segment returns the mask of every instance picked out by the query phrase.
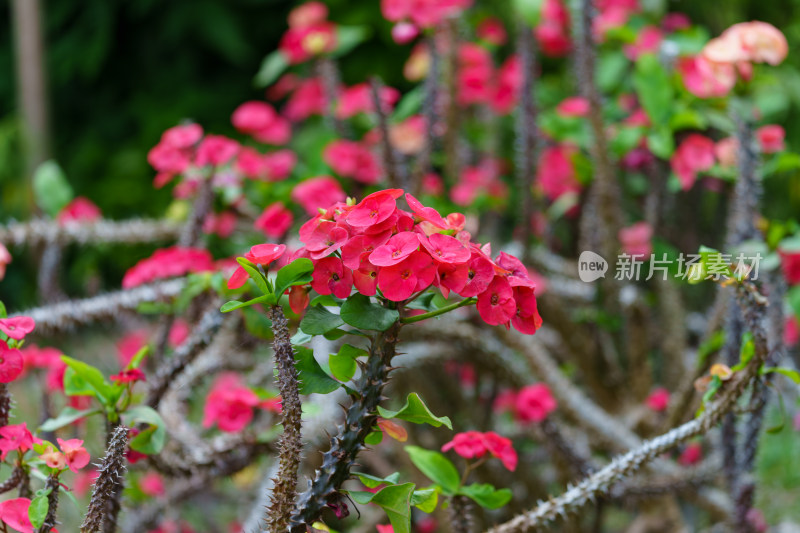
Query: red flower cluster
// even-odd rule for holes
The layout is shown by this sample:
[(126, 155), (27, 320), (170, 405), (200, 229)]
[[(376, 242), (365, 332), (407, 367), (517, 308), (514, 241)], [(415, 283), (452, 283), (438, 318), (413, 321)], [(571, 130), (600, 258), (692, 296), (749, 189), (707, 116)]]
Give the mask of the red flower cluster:
[(673, 172), (677, 175), (683, 190), (688, 190), (693, 186), (699, 172), (707, 171), (714, 165), (715, 159), (715, 144), (711, 139), (699, 134), (691, 134), (678, 146), (671, 158), (670, 162)]
[(126, 289), (134, 287), (160, 279), (176, 276), (181, 276), (191, 272), (199, 272), (215, 270), (213, 259), (209, 252), (204, 249), (174, 246), (158, 250), (150, 257), (142, 260), (128, 270), (122, 279), (122, 287)]
[(562, 0), (544, 0), (541, 10), (541, 20), (534, 30), (536, 38), (544, 54), (553, 57), (560, 57), (568, 54), (571, 49), (570, 30), (570, 18), (569, 13)]
[(505, 467), (511, 471), (515, 471), (518, 461), (517, 453), (513, 448), (511, 440), (501, 436), (494, 432), (487, 432), (469, 431), (456, 434), (452, 440), (442, 446), (441, 450), (444, 452), (453, 449), (458, 455), (467, 459), (480, 458), (484, 456), (487, 452), (493, 456), (499, 458)]
[(258, 407), (275, 412), (280, 412), (280, 398), (262, 401), (253, 391), (244, 385), (237, 373), (222, 373), (213, 384), (206, 400), (204, 411), (203, 426), (209, 428), (216, 423), (220, 430), (227, 432), (238, 432), (250, 423), (254, 415), (253, 410)]
[(338, 202), (300, 227), (300, 239), (305, 245), (294, 257), (309, 257), (314, 263), (312, 288), (322, 295), (332, 294), (339, 298), (348, 298), (353, 288), (367, 296), (375, 296), (380, 289), (382, 296), (392, 301), (402, 301), (432, 286), (438, 287), (447, 298), (451, 291), (465, 297), (477, 297), (477, 308), (483, 320), (492, 325), (512, 325), (521, 332), (533, 334), (541, 324), (534, 294), (535, 285), (529, 277), (526, 269), (518, 259), (502, 252), (493, 261), (489, 255), (490, 245), (481, 246), (471, 241), (470, 233), (463, 231), (465, 216), (455, 213), (443, 218), (435, 209), (423, 205), (410, 194), (404, 195), (412, 211), (399, 210), (395, 202), (404, 192), (399, 189), (388, 189), (371, 194), (355, 205)]
[(265, 102), (257, 101), (249, 101), (240, 105), (233, 113), (231, 121), (235, 128), (240, 132), (250, 135), (258, 142), (275, 145), (285, 145), (291, 138), (291, 125), (287, 119), (279, 115), (273, 107)]
[(327, 20), (328, 8), (322, 2), (314, 1), (302, 5), (292, 10), (288, 16), (289, 28), (283, 36), (279, 44), (279, 49), (286, 57), (290, 64), (301, 63), (315, 56), (334, 51), (337, 44), (335, 24)]
[(532, 422), (539, 423), (546, 419), (548, 415), (557, 408), (557, 403), (548, 386), (542, 382), (524, 387), (517, 392), (510, 390), (505, 391), (497, 397), (494, 406), (499, 411), (508, 410), (512, 412), (517, 420), (524, 422)]
[(447, 17), (457, 16), (462, 11), (470, 7), (472, 0), (381, 0), (381, 10), (384, 17), (388, 20), (394, 22), (401, 22), (407, 20), (413, 24), (422, 28), (431, 28), (437, 25)]
[(669, 391), (666, 388), (660, 387), (656, 389), (647, 397), (646, 402), (647, 407), (654, 411), (659, 412), (665, 411), (669, 405), (670, 395)]
[(24, 359), (20, 350), (16, 348), (18, 342), (24, 339), (26, 335), (33, 331), (35, 323), (32, 318), (25, 316), (15, 317), (0, 319), (0, 331), (8, 337), (10, 343), (0, 338), (0, 383), (9, 383), (17, 379), (22, 375), (24, 368)]
[(325, 162), (339, 175), (343, 177), (348, 177), (365, 184), (374, 184), (381, 180), (383, 170), (378, 160), (368, 147), (359, 142), (346, 140), (335, 140), (324, 148), (323, 157)]
[(85, 222), (93, 222), (101, 218), (101, 211), (95, 204), (85, 197), (78, 197), (74, 199), (57, 214), (57, 221), (61, 224), (72, 221)]

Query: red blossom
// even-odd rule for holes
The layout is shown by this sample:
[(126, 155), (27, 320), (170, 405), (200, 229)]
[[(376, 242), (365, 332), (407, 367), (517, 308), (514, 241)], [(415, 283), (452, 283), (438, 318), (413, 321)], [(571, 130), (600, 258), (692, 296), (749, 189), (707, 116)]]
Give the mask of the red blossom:
[(670, 395), (669, 391), (666, 388), (660, 387), (650, 393), (645, 402), (648, 408), (657, 412), (661, 412), (667, 409), (669, 403)]
[(671, 168), (678, 178), (684, 191), (689, 190), (693, 186), (699, 172), (707, 171), (714, 165), (715, 157), (715, 146), (713, 141), (707, 137), (695, 133), (686, 137), (676, 150), (670, 159)]
[(507, 324), (515, 316), (517, 311), (512, 288), (508, 281), (503, 276), (496, 276), (489, 285), (485, 291), (478, 295), (477, 306), (478, 311), (482, 319), (489, 325), (494, 325)]
[(310, 216), (317, 215), (318, 209), (327, 207), (337, 202), (344, 201), (346, 196), (337, 180), (330, 176), (321, 176), (303, 181), (294, 187), (291, 194), (293, 200), (302, 206)]
[(131, 288), (160, 279), (176, 276), (181, 276), (191, 272), (201, 272), (214, 270), (213, 258), (206, 249), (175, 246), (168, 248), (157, 250), (153, 255), (140, 261), (127, 271), (122, 281), (122, 288)]
[(28, 450), (32, 449), (34, 444), (38, 444), (43, 441), (33, 436), (27, 427), (26, 423), (15, 425), (9, 425), (0, 427), (0, 452), (2, 452), (0, 459), (5, 460), (8, 453), (12, 451), (18, 451), (23, 454)]
[[(0, 522), (8, 526), (21, 533), (35, 533), (29, 517), (29, 509), (31, 504), (31, 500), (27, 498), (16, 498), (0, 502)], [(57, 533), (56, 529), (52, 529), (53, 532)]]
[(294, 218), (291, 212), (286, 208), (282, 202), (276, 202), (267, 207), (254, 223), (254, 227), (264, 233), (268, 238), (277, 239), (283, 236), (292, 224)]
[(56, 218), (60, 224), (72, 221), (81, 222), (93, 222), (101, 218), (101, 211), (96, 205), (87, 198), (83, 197), (78, 197), (73, 200), (59, 212)]
[(79, 439), (74, 439), (64, 440), (57, 438), (58, 445), (66, 459), (66, 463), (71, 471), (76, 472), (84, 467), (89, 463), (91, 459), (90, 455), (83, 446), (84, 441)]
[(240, 431), (249, 424), (254, 415), (253, 409), (259, 405), (260, 401), (257, 395), (243, 384), (239, 376), (231, 371), (220, 375), (215, 381), (207, 397), (204, 410), (203, 427), (208, 428), (216, 424), (221, 431), (234, 433)]
[(755, 133), (762, 152), (765, 153), (773, 153), (783, 151), (785, 148), (785, 131), (783, 127), (779, 125), (774, 124), (760, 127)]
[(115, 383), (122, 384), (130, 383), (134, 383), (140, 381), (146, 381), (146, 377), (144, 373), (140, 369), (136, 368), (134, 369), (130, 369), (122, 370), (120, 373), (110, 376), (110, 380)]
[[(282, 244), (278, 245), (272, 244), (261, 244), (253, 246), (250, 250), (244, 257), (249, 261), (255, 264), (259, 264), (264, 266), (268, 265), (283, 255), (287, 247)], [(230, 290), (240, 288), (247, 280), (249, 275), (243, 267), (238, 266), (229, 279), (227, 285)]]
[(516, 414), (518, 419), (524, 422), (532, 422), (539, 423), (546, 419), (548, 415), (556, 409), (557, 403), (548, 386), (542, 382), (537, 384), (529, 385), (521, 389), (517, 395), (516, 402)]
[(31, 318), (27, 316), (20, 316), (8, 318), (0, 319), (0, 331), (6, 334), (10, 339), (21, 340), (25, 338), (25, 336), (33, 331), (35, 327), (35, 321)]

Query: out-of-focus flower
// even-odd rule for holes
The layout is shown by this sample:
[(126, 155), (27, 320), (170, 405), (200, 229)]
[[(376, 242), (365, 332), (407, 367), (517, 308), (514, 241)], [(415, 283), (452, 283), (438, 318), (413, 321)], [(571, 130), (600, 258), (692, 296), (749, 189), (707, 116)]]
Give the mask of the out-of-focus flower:
[(516, 402), (516, 410), (517, 418), (524, 422), (532, 422), (539, 423), (546, 419), (549, 414), (557, 409), (557, 403), (548, 386), (543, 383), (537, 383), (522, 388), (517, 395)]
[(622, 246), (624, 252), (640, 260), (650, 256), (652, 252), (652, 242), (653, 228), (646, 222), (638, 222), (628, 227), (620, 229), (618, 237)]
[(665, 388), (661, 387), (656, 389), (647, 397), (646, 402), (647, 407), (654, 411), (659, 412), (665, 411), (669, 405), (670, 395), (669, 391)]
[(691, 134), (681, 143), (675, 151), (670, 160), (671, 167), (673, 171), (677, 176), (684, 191), (691, 189), (695, 182), (698, 173), (709, 170), (714, 165), (714, 158), (715, 146), (712, 140), (700, 134)]
[(785, 131), (782, 126), (773, 124), (760, 127), (755, 133), (759, 143), (762, 153), (773, 153), (781, 151), (785, 149)]

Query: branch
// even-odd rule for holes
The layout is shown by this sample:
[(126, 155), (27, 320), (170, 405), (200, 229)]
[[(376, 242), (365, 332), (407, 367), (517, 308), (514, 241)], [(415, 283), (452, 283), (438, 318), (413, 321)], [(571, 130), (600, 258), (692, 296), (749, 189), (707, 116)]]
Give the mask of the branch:
[(101, 320), (117, 320), (121, 311), (127, 310), (134, 311), (141, 303), (163, 301), (176, 296), (180, 293), (187, 281), (183, 278), (178, 278), (145, 285), (132, 289), (113, 292), (90, 298), (67, 301), (15, 313), (11, 316), (28, 316), (34, 319), (36, 326), (35, 334), (47, 335), (73, 329), (78, 326), (85, 325)]
[(119, 503), (114, 504), (114, 499), (119, 497), (121, 493), (118, 489), (124, 485), (124, 477), (126, 470), (126, 458), (125, 454), (128, 446), (129, 428), (120, 424), (114, 431), (103, 460), (99, 468), (99, 473), (84, 521), (81, 526), (81, 533), (113, 533), (116, 529), (116, 522), (119, 509)]
[(50, 220), (35, 219), (27, 222), (11, 222), (4, 226), (0, 226), (0, 242), (10, 246), (25, 246), (34, 247), (48, 243), (90, 245), (113, 243), (136, 244), (175, 240), (180, 234), (181, 224), (170, 220), (146, 219), (133, 219), (117, 221), (103, 219), (93, 222), (85, 222), (71, 221), (62, 223)]

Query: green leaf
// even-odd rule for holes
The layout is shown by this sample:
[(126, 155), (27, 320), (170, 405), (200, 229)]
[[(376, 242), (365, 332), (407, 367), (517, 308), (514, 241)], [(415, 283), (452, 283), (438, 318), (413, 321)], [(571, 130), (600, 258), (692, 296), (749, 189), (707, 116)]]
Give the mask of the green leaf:
[(363, 473), (353, 472), (365, 486), (369, 488), (376, 488), (382, 484), (395, 485), (400, 477), (400, 473), (396, 472), (390, 475), (385, 478), (381, 478)]
[(790, 306), (793, 312), (796, 317), (800, 317), (800, 285), (796, 285), (787, 291), (787, 299)]
[(541, 15), (543, 0), (512, 0), (512, 4), (515, 10), (522, 18), (527, 23), (533, 26), (537, 25), (541, 17)]
[(276, 304), (278, 299), (290, 287), (296, 285), (302, 285), (312, 282), (312, 273), (314, 269), (313, 264), (310, 259), (304, 258), (300, 258), (285, 266), (278, 271), (275, 284)]
[(33, 187), (36, 204), (46, 213), (51, 216), (56, 216), (72, 199), (74, 194), (61, 167), (54, 160), (49, 160), (40, 164), (35, 171), (33, 177)]
[(341, 313), (341, 319), (346, 323), (359, 329), (385, 331), (395, 324), (399, 318), (399, 311), (392, 309), (388, 309), (378, 304), (372, 303), (369, 297), (356, 293), (351, 296), (342, 304)]
[(380, 430), (376, 430), (371, 432), (366, 436), (365, 441), (367, 445), (373, 446), (377, 445), (381, 443), (383, 439), (383, 432)]
[(440, 452), (428, 450), (415, 446), (406, 446), (405, 449), (414, 465), (431, 480), (441, 486), (445, 494), (452, 495), (456, 494), (459, 489), (460, 483), (460, 477), (458, 471), (451, 461)]
[(463, 486), (458, 493), (470, 498), (481, 506), (488, 509), (497, 509), (507, 504), (512, 499), (512, 492), (508, 489), (495, 489), (491, 484), (480, 484), (476, 483), (471, 485)]
[(442, 424), (452, 430), (452, 423), (448, 417), (437, 417), (431, 412), (418, 395), (417, 393), (410, 393), (404, 406), (398, 411), (391, 411), (378, 406), (378, 411), (381, 417), (387, 419), (396, 418), (417, 424), (428, 424), (434, 427), (440, 427)]
[(0, 319), (8, 318), (7, 317), (7, 310), (5, 305), (1, 300), (0, 303)]
[(134, 354), (126, 368), (127, 369), (137, 369), (141, 364), (144, 359), (150, 351), (150, 345), (145, 345), (139, 350)]
[(653, 130), (647, 137), (647, 143), (648, 147), (653, 153), (653, 154), (662, 159), (669, 159), (674, 151), (675, 150), (674, 139), (671, 130), (667, 127), (661, 127)]
[(782, 367), (769, 367), (767, 368), (761, 368), (760, 374), (778, 373), (792, 380), (796, 384), (800, 384), (800, 373), (796, 370), (790, 368)]
[(79, 410), (72, 407), (65, 407), (57, 417), (48, 419), (39, 426), (39, 431), (46, 432), (51, 432), (67, 426), (82, 418), (103, 412), (99, 408), (91, 409)]
[(272, 294), (273, 290), (266, 279), (252, 262), (243, 257), (237, 257), (236, 259), (239, 264), (248, 274), (262, 292), (266, 295)]
[(259, 88), (264, 88), (275, 82), (284, 71), (288, 68), (289, 64), (286, 57), (280, 50), (276, 50), (266, 56), (262, 62), (258, 72), (254, 78), (254, 85)]
[(345, 323), (341, 316), (333, 314), (324, 307), (317, 306), (309, 308), (301, 321), (299, 326), (302, 331), (310, 335), (322, 335), (344, 324)]
[(668, 126), (672, 110), (674, 94), (669, 77), (656, 56), (650, 53), (641, 55), (637, 61), (633, 78), (633, 83), (640, 102), (644, 110), (655, 126)]
[(130, 442), (130, 448), (136, 451), (149, 455), (157, 454), (162, 450), (166, 440), (166, 433), (165, 424), (158, 412), (148, 406), (140, 405), (129, 409), (122, 415), (126, 425), (131, 426), (141, 423), (149, 424), (149, 427), (139, 432)]
[(438, 491), (434, 488), (415, 490), (411, 499), (411, 504), (426, 513), (432, 513), (435, 509), (438, 503)]
[(337, 354), (331, 354), (329, 358), (329, 363), (331, 371), (336, 379), (345, 382), (350, 381), (353, 377), (357, 367), (356, 358), (369, 355), (367, 351), (344, 343)]
[(337, 47), (332, 56), (336, 57), (340, 57), (348, 53), (357, 46), (367, 40), (371, 34), (371, 30), (369, 26), (347, 26), (337, 25), (336, 29), (337, 35)]
[(598, 60), (596, 77), (598, 86), (603, 93), (608, 93), (614, 90), (621, 82), (627, 78), (627, 73), (630, 63), (623, 53), (619, 51), (600, 53)]
[(48, 497), (52, 489), (47, 489), (38, 491), (35, 497), (31, 501), (28, 511), (28, 517), (34, 529), (40, 528), (43, 524), (49, 509)]
[(244, 324), (248, 332), (257, 337), (263, 339), (272, 339), (274, 336), (271, 328), (272, 324), (269, 318), (262, 312), (251, 307), (248, 307), (241, 310), (244, 318)]
[(411, 517), (411, 498), (415, 487), (415, 483), (407, 483), (399, 485), (391, 485), (383, 488), (372, 497), (371, 502), (380, 506), (386, 513), (393, 528), (395, 533), (410, 533)]
[(242, 308), (247, 307), (261, 303), (267, 303), (270, 299), (270, 295), (263, 295), (258, 297), (244, 302), (236, 300), (229, 301), (222, 305), (220, 309), (221, 313), (226, 313)]
[(338, 389), (341, 385), (340, 383), (326, 374), (314, 357), (313, 350), (300, 346), (294, 346), (297, 361), (296, 366), (299, 373), (300, 387), (300, 393), (305, 394), (317, 393), (320, 394), (326, 394)]
[(106, 380), (101, 372), (93, 366), (62, 354), (61, 359), (68, 367), (64, 377), (65, 394), (69, 396), (84, 395), (89, 395), (97, 397), (105, 406), (110, 406), (114, 395), (111, 384)]
[(423, 86), (419, 85), (404, 95), (403, 96), (397, 105), (391, 117), (391, 122), (395, 123), (405, 120), (411, 116), (418, 113), (421, 108), (425, 95)]

